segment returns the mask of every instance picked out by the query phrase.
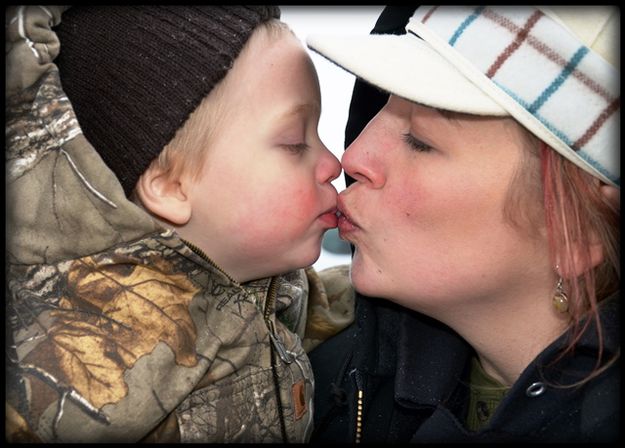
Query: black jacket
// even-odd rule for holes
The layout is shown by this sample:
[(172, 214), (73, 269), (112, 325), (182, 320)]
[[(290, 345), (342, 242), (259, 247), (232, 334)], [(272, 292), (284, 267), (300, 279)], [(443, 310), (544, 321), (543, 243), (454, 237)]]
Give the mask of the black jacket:
[[(484, 429), (478, 432), (469, 432), (464, 426), (468, 401), (468, 379), (470, 360), (474, 353), (470, 346), (449, 328), (429, 318), (385, 301), (357, 296), (357, 321), (346, 330), (317, 348), (310, 355), (316, 382), (314, 442), (354, 442), (357, 436), (358, 392), (362, 391), (361, 442), (468, 442), (543, 441), (564, 442), (615, 441), (619, 439), (620, 411), (620, 368), (618, 360), (600, 375), (579, 388), (556, 388), (549, 383), (569, 384), (584, 377), (593, 367), (597, 356), (598, 341), (593, 324), (585, 333), (575, 354), (551, 367), (547, 367), (567, 341), (566, 334), (545, 349), (525, 370), (504, 398)], [(601, 303), (600, 312), (604, 333), (605, 359), (614, 356), (620, 348), (619, 314), (619, 299), (615, 296)]]

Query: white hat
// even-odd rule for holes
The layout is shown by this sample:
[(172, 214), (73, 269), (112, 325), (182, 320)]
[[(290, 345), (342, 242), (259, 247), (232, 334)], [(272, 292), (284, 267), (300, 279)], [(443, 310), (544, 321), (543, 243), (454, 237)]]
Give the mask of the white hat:
[(479, 115), (512, 116), (534, 134), (572, 162), (609, 184), (620, 187), (620, 79), (618, 55), (620, 16), (617, 7), (554, 7), (550, 9), (527, 6), (421, 6), (409, 21), (404, 35), (333, 36), (313, 35), (307, 38), (308, 46), (353, 74), (382, 89), (399, 96), (431, 107)]

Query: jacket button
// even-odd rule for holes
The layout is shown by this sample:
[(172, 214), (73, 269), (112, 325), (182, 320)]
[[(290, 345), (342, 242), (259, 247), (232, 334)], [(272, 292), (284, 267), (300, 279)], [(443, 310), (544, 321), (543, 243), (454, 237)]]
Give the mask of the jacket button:
[(546, 390), (546, 389), (545, 385), (541, 382), (535, 382), (530, 385), (526, 390), (526, 395), (529, 397), (536, 397), (543, 394)]
[(487, 421), (490, 417), (490, 413), (487, 405), (486, 402), (480, 400), (480, 401), (477, 402), (476, 414), (477, 413), (478, 420), (483, 423)]

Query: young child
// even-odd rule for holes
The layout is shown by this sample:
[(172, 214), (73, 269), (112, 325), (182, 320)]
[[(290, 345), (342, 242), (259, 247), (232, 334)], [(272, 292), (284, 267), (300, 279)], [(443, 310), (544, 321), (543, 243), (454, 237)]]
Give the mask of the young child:
[(297, 38), (279, 20), (278, 7), (203, 6), (185, 7), (26, 7), (7, 10), (7, 186), (8, 210), (7, 439), (11, 441), (96, 442), (305, 442), (312, 428), (313, 375), (301, 339), (308, 348), (348, 325), (352, 318), (350, 289), (329, 271), (328, 289), (309, 267), (319, 256), (322, 233), (336, 225), (336, 191), (330, 182), (340, 174), (339, 162), (320, 141), (316, 130), (321, 107), (318, 81), (311, 60)]

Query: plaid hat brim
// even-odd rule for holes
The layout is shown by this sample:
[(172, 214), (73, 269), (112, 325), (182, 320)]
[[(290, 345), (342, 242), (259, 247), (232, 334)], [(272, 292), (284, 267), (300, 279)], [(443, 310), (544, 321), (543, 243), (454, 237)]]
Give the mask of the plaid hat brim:
[(620, 188), (620, 152), (619, 148), (620, 92), (618, 71), (590, 49), (583, 45), (568, 29), (533, 7), (455, 7), (419, 7), (407, 26), (405, 35), (332, 36), (312, 35), (306, 41), (310, 48), (360, 78), (388, 92), (427, 106), (478, 115), (512, 116), (531, 132), (576, 165), (607, 183)]
[(440, 55), (428, 44), (412, 34), (403, 35), (377, 35), (355, 36), (329, 35), (309, 35), (306, 42), (310, 48), (354, 75), (383, 90), (417, 103), (436, 108), (479, 115), (506, 116), (510, 114), (487, 95)]

